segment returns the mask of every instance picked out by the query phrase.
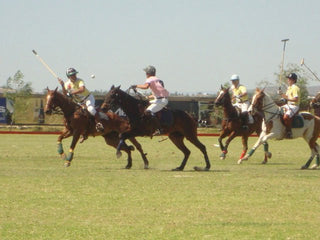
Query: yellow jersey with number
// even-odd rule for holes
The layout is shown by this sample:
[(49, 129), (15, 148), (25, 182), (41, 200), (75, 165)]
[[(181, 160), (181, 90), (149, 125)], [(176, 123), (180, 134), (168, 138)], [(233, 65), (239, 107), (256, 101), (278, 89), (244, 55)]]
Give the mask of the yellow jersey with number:
[(298, 101), (297, 102), (289, 101), (288, 100), (288, 104), (292, 105), (296, 105), (299, 106), (301, 97), (300, 99), (301, 94), (300, 93), (300, 88), (296, 85), (294, 84), (292, 85), (287, 88), (286, 95), (289, 99), (296, 98), (298, 98)]
[[(234, 98), (235, 97), (242, 95), (246, 93), (247, 93), (246, 86), (245, 88), (244, 86), (240, 84), (235, 88), (233, 85), (231, 88)], [(238, 102), (243, 103), (241, 102), (245, 102), (249, 100), (248, 96), (247, 94), (243, 96), (242, 96), (239, 98), (234, 99), (234, 103)]]
[[(69, 92), (76, 91), (74, 90), (79, 90), (80, 87), (85, 86), (83, 79), (77, 78), (75, 82), (73, 82), (70, 80), (66, 81), (64, 87), (65, 85), (65, 89)], [(83, 101), (90, 93), (88, 89), (87, 90), (86, 86), (84, 92), (77, 94), (74, 95), (76, 101), (79, 102)]]

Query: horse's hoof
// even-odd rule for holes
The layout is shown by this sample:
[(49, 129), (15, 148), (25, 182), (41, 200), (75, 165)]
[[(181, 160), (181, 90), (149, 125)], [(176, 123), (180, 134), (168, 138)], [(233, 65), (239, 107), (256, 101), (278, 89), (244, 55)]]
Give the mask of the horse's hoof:
[(122, 154), (121, 151), (117, 151), (116, 155), (118, 159), (119, 158), (123, 155)]
[(313, 165), (312, 166), (310, 169), (314, 170), (318, 168), (320, 166), (316, 164), (315, 164)]
[(242, 163), (242, 159), (239, 159), (237, 163), (240, 165)]
[(150, 166), (146, 165), (145, 164), (144, 169), (149, 169), (149, 167)]
[(69, 167), (71, 165), (71, 161), (65, 161), (64, 166), (65, 167)]
[(128, 165), (124, 168), (127, 169), (131, 169), (132, 165)]
[(176, 168), (171, 170), (174, 171), (183, 171), (183, 169), (179, 167)]
[(206, 167), (204, 168), (203, 168), (195, 166), (194, 169), (196, 171), (208, 171), (211, 169)]
[(305, 165), (304, 164), (301, 168), (301, 170), (304, 170), (309, 168)]
[(134, 151), (136, 149), (131, 145), (130, 144), (129, 149), (130, 151)]
[(61, 153), (63, 154), (60, 154), (60, 156), (62, 160), (66, 160), (66, 156), (65, 153)]
[(226, 154), (224, 153), (223, 152), (220, 156), (220, 159), (223, 160), (226, 158)]
[(262, 163), (262, 164), (266, 164), (267, 162), (265, 159)]

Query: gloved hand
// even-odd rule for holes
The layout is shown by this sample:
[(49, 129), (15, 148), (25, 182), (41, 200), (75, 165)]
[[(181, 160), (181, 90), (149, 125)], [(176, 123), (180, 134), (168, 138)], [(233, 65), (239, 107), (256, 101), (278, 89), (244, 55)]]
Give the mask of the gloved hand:
[(130, 88), (131, 89), (135, 90), (137, 86), (138, 85), (131, 85)]
[(72, 93), (68, 92), (67, 91), (67, 95), (66, 93), (67, 97), (73, 98), (72, 97)]

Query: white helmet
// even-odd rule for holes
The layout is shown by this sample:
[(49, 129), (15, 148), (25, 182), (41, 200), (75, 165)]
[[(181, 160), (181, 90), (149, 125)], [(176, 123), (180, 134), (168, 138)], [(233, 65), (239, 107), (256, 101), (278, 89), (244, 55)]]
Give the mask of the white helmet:
[(231, 81), (240, 80), (240, 78), (237, 74), (233, 74), (230, 79)]

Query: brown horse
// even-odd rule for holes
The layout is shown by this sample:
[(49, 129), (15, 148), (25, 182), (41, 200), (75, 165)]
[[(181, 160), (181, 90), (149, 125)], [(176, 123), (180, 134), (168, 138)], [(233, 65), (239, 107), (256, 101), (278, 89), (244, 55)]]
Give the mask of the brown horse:
[[(248, 137), (255, 132), (260, 135), (262, 128), (262, 120), (263, 120), (262, 116), (257, 113), (253, 115), (254, 123), (252, 124), (248, 124), (248, 128), (243, 128), (243, 123), (241, 114), (236, 107), (232, 105), (231, 97), (229, 93), (229, 88), (225, 88), (221, 85), (221, 89), (215, 101), (215, 106), (223, 106), (224, 116), (222, 123), (222, 130), (220, 131), (220, 135), (218, 139), (220, 148), (222, 152), (220, 156), (221, 159), (225, 159), (228, 151), (228, 147), (230, 143), (235, 137), (240, 136), (242, 137), (242, 142), (243, 150), (241, 154), (240, 159), (245, 155), (248, 149)], [(266, 141), (264, 144), (265, 156), (263, 164), (267, 163), (267, 159), (271, 158), (271, 154), (268, 150), (268, 144)], [(224, 146), (222, 141), (227, 135), (228, 137)]]
[[(113, 105), (117, 105), (121, 107), (128, 117), (131, 125), (131, 130), (121, 134), (120, 138), (121, 138), (118, 148), (117, 154), (119, 154), (119, 148), (125, 144), (125, 140), (131, 137), (138, 136), (151, 136), (155, 128), (153, 120), (152, 122), (149, 116), (143, 114), (148, 102), (143, 100), (137, 99), (131, 96), (127, 93), (121, 90), (120, 87), (116, 87), (112, 86), (110, 91), (106, 95), (104, 102), (101, 107), (103, 109)], [(203, 170), (208, 171), (210, 168), (210, 163), (205, 146), (200, 142), (197, 136), (197, 124), (191, 116), (185, 112), (180, 110), (165, 110), (160, 112), (163, 118), (165, 116), (172, 119), (171, 124), (164, 124), (164, 120), (161, 123), (164, 132), (168, 134), (169, 138), (175, 145), (179, 149), (183, 152), (184, 156), (183, 160), (180, 166), (174, 169), (176, 171), (182, 171), (184, 168), (191, 152), (184, 144), (184, 138), (188, 139), (193, 144), (203, 153), (206, 164), (205, 168), (194, 167), (194, 169), (199, 171)]]
[[(65, 165), (66, 167), (70, 166), (74, 153), (75, 147), (79, 139), (80, 135), (99, 136), (100, 134), (104, 138), (106, 143), (114, 147), (117, 147), (119, 143), (119, 133), (121, 133), (129, 130), (130, 128), (128, 121), (122, 118), (116, 114), (111, 112), (102, 115), (102, 119), (101, 121), (104, 127), (104, 132), (99, 132), (96, 130), (94, 118), (85, 110), (66, 96), (59, 92), (58, 93), (57, 88), (54, 90), (49, 90), (46, 97), (47, 101), (44, 109), (46, 114), (50, 114), (58, 107), (62, 110), (64, 117), (64, 122), (65, 128), (58, 138), (58, 152), (65, 161)], [(144, 164), (144, 168), (147, 169), (149, 164), (145, 154), (142, 149), (141, 146), (134, 137), (129, 139), (138, 150), (143, 158)], [(132, 167), (132, 162), (131, 151), (135, 149), (131, 146), (124, 146), (119, 149), (125, 151), (128, 155), (126, 168), (129, 169)], [(66, 156), (63, 149), (62, 142), (63, 139), (68, 137), (73, 135), (73, 138), (70, 147), (69, 154)]]
[(314, 109), (314, 115), (320, 117), (320, 93), (318, 93), (312, 100), (311, 98), (310, 105), (309, 107)]

